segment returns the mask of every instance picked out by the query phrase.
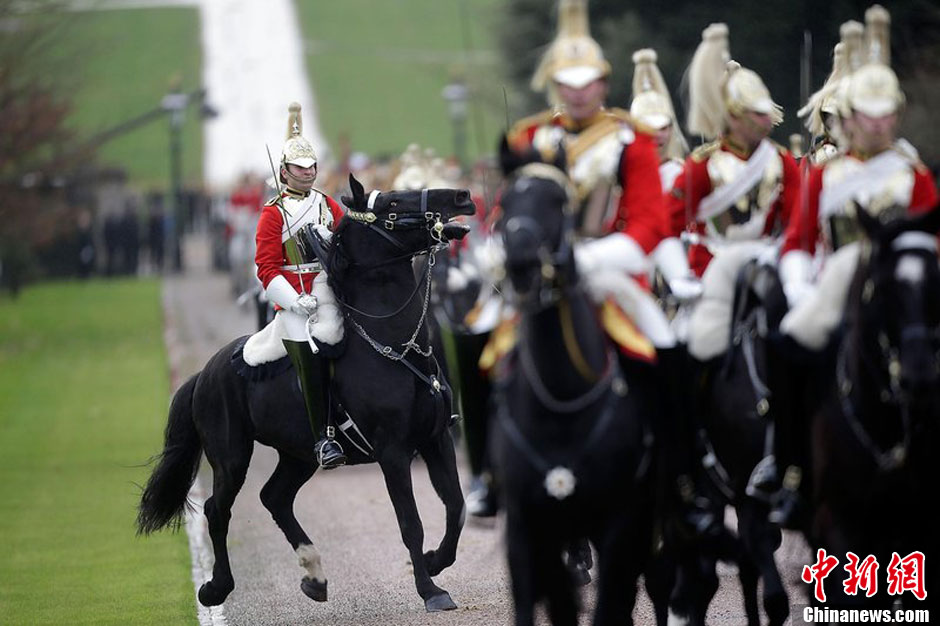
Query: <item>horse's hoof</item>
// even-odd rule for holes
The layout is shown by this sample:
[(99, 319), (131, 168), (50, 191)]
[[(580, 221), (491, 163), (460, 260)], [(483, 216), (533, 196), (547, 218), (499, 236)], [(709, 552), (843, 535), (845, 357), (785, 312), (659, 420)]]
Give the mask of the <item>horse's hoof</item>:
[(317, 602), (327, 602), (327, 581), (322, 582), (305, 576), (302, 580), (301, 585), (301, 589), (305, 595)]
[(199, 602), (204, 606), (208, 607), (221, 605), (225, 600), (234, 587), (230, 587), (224, 589), (214, 583), (210, 580), (202, 585), (198, 593)]
[(444, 591), (439, 594), (433, 596), (425, 601), (425, 604), (427, 612), (434, 612), (452, 610), (456, 609), (457, 606), (446, 591)]

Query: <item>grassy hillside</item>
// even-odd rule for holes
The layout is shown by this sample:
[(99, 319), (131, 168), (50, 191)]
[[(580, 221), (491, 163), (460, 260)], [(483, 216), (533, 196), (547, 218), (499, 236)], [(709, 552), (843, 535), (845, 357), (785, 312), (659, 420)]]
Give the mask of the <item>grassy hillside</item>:
[(25, 290), (17, 301), (0, 298), (0, 536), (4, 539), (0, 567), (0, 621), (4, 624), (184, 624), (196, 622), (186, 534), (165, 533), (144, 539), (135, 536), (134, 522), (140, 486), (150, 473), (143, 463), (160, 449), (166, 417), (168, 385), (158, 281), (133, 281), (46, 284)]
[(441, 154), (452, 154), (454, 131), (441, 91), (454, 74), (462, 72), (474, 95), (467, 121), (468, 154), (493, 153), (500, 130), (506, 125), (495, 43), (491, 34), (502, 0), (345, 0), (341, 2), (297, 1), (306, 46), (306, 59), (317, 101), (322, 128), (335, 150), (343, 133), (350, 137), (352, 149), (372, 154), (400, 154), (412, 140), (434, 148)]
[[(64, 87), (73, 94), (75, 110), (70, 123), (81, 136), (89, 136), (158, 107), (173, 77), (178, 77), (182, 90), (188, 92), (199, 87), (201, 82), (201, 53), (198, 14), (196, 8), (161, 8), (152, 9), (88, 11), (71, 13), (53, 52), (62, 59)], [(165, 118), (155, 120), (106, 144), (99, 153), (99, 162), (126, 167), (134, 183), (144, 187), (167, 188), (169, 179), (169, 121)], [(194, 106), (187, 113), (182, 137), (183, 153), (183, 174), (186, 180), (195, 183), (201, 182), (202, 158), (202, 133)]]

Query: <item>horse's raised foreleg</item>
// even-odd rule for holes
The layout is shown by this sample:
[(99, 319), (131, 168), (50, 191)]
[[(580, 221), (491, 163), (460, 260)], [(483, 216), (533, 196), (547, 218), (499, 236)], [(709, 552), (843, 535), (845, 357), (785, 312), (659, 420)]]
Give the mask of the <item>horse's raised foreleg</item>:
[(251, 440), (248, 438), (248, 446), (241, 449), (230, 450), (230, 454), (220, 462), (217, 457), (209, 458), (213, 471), (213, 495), (206, 500), (204, 508), (215, 559), (212, 578), (202, 585), (198, 593), (198, 600), (205, 606), (221, 605), (234, 588), (234, 581), (231, 570), (226, 542), (232, 507), (236, 496), (244, 483), (252, 451)]
[(273, 473), (261, 491), (260, 496), (262, 502), (297, 554), (300, 566), (307, 571), (301, 582), (301, 589), (306, 595), (314, 600), (322, 602), (327, 600), (327, 580), (321, 564), (320, 555), (294, 516), (293, 506), (296, 495), (302, 485), (306, 483), (316, 470), (318, 465), (280, 453), (278, 463)]
[(403, 450), (385, 450), (378, 462), (382, 470), (391, 501), (395, 511), (403, 541), (409, 552), (413, 566), (416, 588), (418, 593), (425, 603), (426, 610), (430, 612), (455, 609), (456, 605), (452, 600), (448, 593), (434, 584), (429, 573), (423, 552), (424, 531), (415, 500), (410, 469), (411, 456)]
[(430, 576), (435, 576), (455, 562), (458, 541), (465, 521), (465, 507), (463, 495), (460, 487), (453, 441), (448, 430), (444, 430), (433, 440), (420, 448), (420, 452), (426, 463), (432, 485), (445, 507), (446, 515), (446, 528), (440, 544), (437, 549), (425, 553), (425, 560)]

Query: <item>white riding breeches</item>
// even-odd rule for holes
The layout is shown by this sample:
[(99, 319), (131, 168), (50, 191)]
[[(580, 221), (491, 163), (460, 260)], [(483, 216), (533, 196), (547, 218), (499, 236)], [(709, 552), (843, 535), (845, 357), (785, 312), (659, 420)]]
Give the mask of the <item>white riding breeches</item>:
[(695, 306), (689, 322), (688, 345), (689, 353), (698, 360), (705, 361), (721, 355), (728, 349), (730, 341), (730, 329), (735, 288), (738, 274), (743, 266), (749, 261), (766, 256), (774, 256), (776, 246), (766, 241), (747, 241), (729, 244), (717, 251), (707, 268), (702, 278), (703, 293), (701, 298)]
[(820, 350), (825, 347), (832, 333), (842, 321), (848, 293), (859, 261), (860, 245), (856, 242), (842, 247), (826, 259), (815, 285), (783, 318), (780, 325), (781, 331), (790, 336), (801, 345), (812, 350)]

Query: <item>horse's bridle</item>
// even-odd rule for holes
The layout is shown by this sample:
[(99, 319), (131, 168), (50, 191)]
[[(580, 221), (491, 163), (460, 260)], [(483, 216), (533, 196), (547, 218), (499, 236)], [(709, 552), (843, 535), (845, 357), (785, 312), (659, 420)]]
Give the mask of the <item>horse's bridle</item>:
[[(372, 210), (380, 193), (377, 189), (370, 193), (366, 212), (348, 211), (345, 216), (365, 225), (406, 253), (377, 264), (363, 267), (372, 269), (416, 255), (389, 232), (427, 228), (431, 241), (427, 249), (416, 254), (429, 254), (427, 268), (422, 279), (418, 281), (412, 293), (399, 308), (387, 314), (370, 314), (338, 299), (341, 306), (346, 310), (345, 314), (356, 331), (377, 353), (393, 361), (400, 361), (410, 366), (405, 357), (411, 349), (426, 358), (432, 358), (433, 348), (430, 344), (426, 350), (415, 342), (426, 319), (430, 301), (431, 283), (431, 272), (435, 262), (435, 252), (441, 246), (446, 244), (443, 239), (443, 225), (441, 213), (427, 211), (428, 189), (421, 189), (421, 213), (400, 215), (390, 212), (382, 222), (382, 227), (375, 225), (378, 217)], [(371, 319), (390, 319), (400, 314), (411, 302), (419, 291), (422, 281), (426, 285), (421, 314), (416, 327), (409, 340), (402, 344), (403, 350), (399, 353), (391, 346), (384, 345), (372, 338), (364, 328), (352, 317), (352, 312)], [(433, 374), (427, 382), (433, 386), (435, 382)], [(437, 383), (438, 390), (441, 384)]]
[(576, 196), (572, 185), (566, 174), (552, 165), (541, 163), (531, 163), (519, 169), (510, 182), (514, 185), (523, 179), (532, 178), (551, 181), (557, 184), (566, 192), (567, 200), (562, 208), (563, 218), (561, 240), (557, 249), (551, 251), (545, 242), (544, 231), (541, 225), (531, 216), (514, 216), (507, 219), (504, 228), (504, 244), (506, 233), (523, 231), (536, 241), (540, 242), (537, 248), (538, 259), (541, 264), (539, 275), (540, 281), (533, 291), (538, 294), (538, 299), (534, 304), (516, 292), (515, 297), (517, 308), (532, 310), (543, 309), (558, 303), (562, 296), (565, 284), (565, 276), (561, 269), (568, 261), (571, 255), (573, 234), (575, 230), (574, 200)]
[[(537, 302), (531, 302), (516, 292), (514, 305), (521, 310), (535, 312), (558, 305), (562, 323), (563, 338), (570, 360), (582, 377), (595, 385), (583, 397), (568, 401), (555, 400), (547, 390), (538, 394), (543, 405), (552, 410), (581, 410), (569, 408), (578, 406), (612, 383), (615, 357), (608, 353), (604, 370), (599, 374), (592, 369), (585, 358), (575, 337), (570, 308), (565, 299), (565, 293), (572, 287), (563, 268), (571, 260), (573, 235), (575, 230), (574, 200), (577, 196), (568, 176), (557, 167), (543, 163), (530, 163), (519, 169), (510, 181), (513, 186), (523, 179), (532, 178), (554, 182), (565, 191), (566, 201), (562, 208), (563, 218), (559, 244), (556, 250), (549, 250), (542, 226), (531, 216), (513, 216), (506, 220), (504, 228), (504, 246), (506, 233), (523, 231), (538, 244), (537, 257), (540, 263), (539, 282), (533, 290), (538, 296)], [(523, 368), (535, 390), (544, 389), (533, 363)]]
[[(882, 403), (897, 406), (901, 417), (903, 434), (902, 441), (883, 451), (871, 438), (858, 417), (852, 397), (855, 388), (849, 372), (847, 346), (849, 341), (843, 340), (838, 350), (836, 366), (836, 379), (838, 398), (843, 413), (854, 435), (875, 461), (881, 471), (893, 471), (905, 463), (912, 436), (909, 398), (901, 384), (900, 350), (883, 330), (878, 335), (878, 352), (874, 359), (862, 345), (858, 348), (859, 362), (877, 382), (887, 373), (887, 385), (879, 383), (879, 397)], [(925, 233), (910, 232), (902, 234), (892, 244), (892, 249), (897, 253), (908, 251), (924, 250), (932, 253), (936, 263), (937, 243), (934, 237)], [(912, 327), (901, 328), (901, 340), (912, 337), (927, 340), (935, 339), (924, 324), (917, 324)], [(862, 299), (865, 304), (870, 303), (875, 294), (876, 285), (872, 278), (868, 277), (862, 287)]]

